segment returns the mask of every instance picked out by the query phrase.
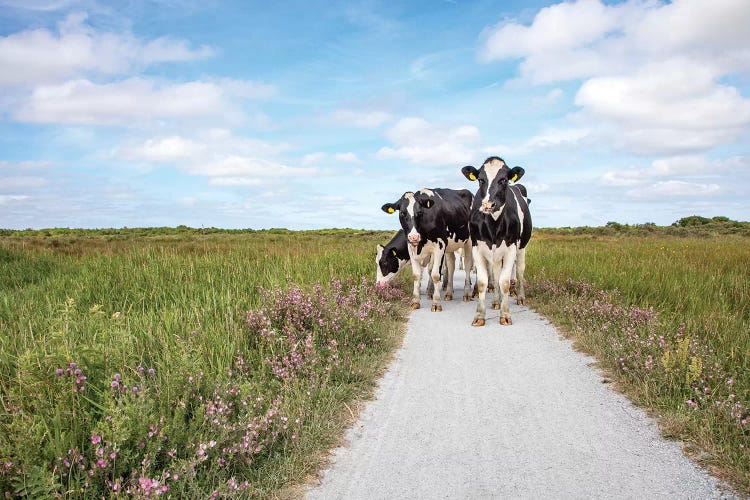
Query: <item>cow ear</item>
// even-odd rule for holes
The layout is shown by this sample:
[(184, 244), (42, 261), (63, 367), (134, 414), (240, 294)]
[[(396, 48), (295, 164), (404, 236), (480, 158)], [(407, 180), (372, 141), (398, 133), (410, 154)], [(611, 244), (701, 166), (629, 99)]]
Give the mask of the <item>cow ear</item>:
[(384, 246), (383, 246), (379, 244), (376, 247), (377, 251), (380, 252), (384, 250)]
[(471, 181), (475, 181), (478, 179), (479, 173), (477, 169), (472, 166), (466, 166), (461, 169), (462, 174), (469, 180)]
[(385, 213), (392, 214), (398, 209), (398, 206), (394, 203), (385, 203), (381, 208)]
[(510, 170), (508, 179), (509, 178), (513, 183), (517, 181), (524, 175), (525, 171), (522, 167), (518, 166), (517, 166)]

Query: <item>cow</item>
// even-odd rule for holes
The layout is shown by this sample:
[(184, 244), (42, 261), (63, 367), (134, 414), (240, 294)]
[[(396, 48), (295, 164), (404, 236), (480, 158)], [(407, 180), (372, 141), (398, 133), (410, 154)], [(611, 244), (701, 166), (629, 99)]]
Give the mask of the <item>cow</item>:
[[(382, 287), (386, 285), (395, 278), (398, 274), (410, 261), (407, 239), (403, 229), (401, 228), (385, 246), (381, 245), (377, 245), (376, 250), (376, 286)], [(443, 290), (447, 289), (447, 278), (448, 274), (447, 265), (447, 259), (445, 259), (441, 270), (443, 277)], [(428, 296), (434, 295), (434, 285), (431, 279), (428, 284), (427, 291)]]
[(488, 280), (488, 272), (491, 268), (496, 283), (493, 309), (500, 309), (500, 325), (512, 325), (509, 309), (509, 298), (510, 280), (513, 264), (517, 266), (517, 302), (521, 305), (525, 304), (525, 296), (523, 275), (525, 268), (525, 249), (531, 236), (532, 226), (530, 212), (526, 198), (518, 187), (510, 184), (521, 178), (525, 171), (520, 167), (509, 168), (503, 159), (495, 156), (487, 158), (479, 170), (472, 166), (466, 166), (461, 169), (462, 174), (471, 181), (478, 181), (479, 186), (472, 203), (470, 225), (472, 251), (477, 270), (477, 281), (479, 292), (479, 300), (472, 326), (484, 326), (486, 313), (485, 299)]
[[(419, 289), (423, 268), (429, 264), (430, 277), (434, 285), (432, 311), (437, 312), (442, 311), (439, 282), (441, 265), (445, 257), (447, 261), (447, 287), (445, 295), (446, 302), (453, 299), (453, 271), (455, 267), (455, 251), (462, 247), (466, 256), (471, 256), (471, 243), (468, 223), (471, 209), (471, 192), (467, 190), (429, 189), (425, 188), (415, 192), (406, 192), (395, 203), (386, 203), (381, 207), (384, 212), (391, 214), (398, 211), (400, 222), (408, 241), (408, 249), (413, 271), (414, 284), (411, 308), (417, 310), (420, 306)], [(464, 301), (471, 301), (471, 288), (470, 275), (466, 271), (464, 294)], [(466, 269), (471, 269), (472, 261), (465, 264)]]
[(406, 235), (401, 228), (385, 246), (377, 245), (376, 262), (376, 284), (381, 287), (391, 281), (410, 260)]

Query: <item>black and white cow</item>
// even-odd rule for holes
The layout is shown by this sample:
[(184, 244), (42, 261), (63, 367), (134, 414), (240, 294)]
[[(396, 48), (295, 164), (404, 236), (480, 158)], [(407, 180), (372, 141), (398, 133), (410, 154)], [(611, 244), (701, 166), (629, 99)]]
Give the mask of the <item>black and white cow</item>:
[[(403, 229), (399, 229), (392, 239), (385, 246), (377, 244), (376, 251), (376, 286), (382, 287), (391, 282), (406, 265), (410, 263), (410, 259), (407, 239)], [(444, 265), (441, 271), (443, 276), (443, 289), (447, 288), (447, 265)], [(431, 279), (428, 284), (427, 291), (428, 296), (434, 294), (434, 285)]]
[(487, 159), (479, 169), (472, 166), (463, 167), (461, 171), (468, 180), (480, 182), (472, 204), (470, 226), (473, 256), (477, 271), (477, 281), (479, 292), (479, 300), (472, 326), (484, 326), (486, 313), (485, 297), (490, 268), (496, 281), (493, 309), (501, 309), (500, 325), (512, 325), (509, 309), (509, 297), (510, 279), (514, 262), (517, 268), (517, 299), (519, 304), (525, 304), (525, 296), (523, 275), (525, 268), (525, 249), (531, 236), (532, 226), (530, 212), (526, 198), (518, 187), (510, 185), (524, 175), (524, 169), (520, 167), (509, 168), (501, 158), (493, 156)]
[(407, 239), (403, 229), (400, 229), (386, 245), (377, 245), (376, 262), (376, 285), (381, 286), (385, 285), (391, 281), (410, 260)]
[[(453, 300), (453, 272), (455, 268), (455, 251), (464, 247), (464, 253), (470, 260), (471, 252), (471, 244), (468, 223), (471, 210), (471, 193), (467, 190), (438, 189), (422, 189), (416, 192), (406, 192), (396, 203), (387, 203), (382, 206), (382, 210), (387, 213), (399, 212), (399, 219), (408, 241), (408, 248), (414, 279), (412, 310), (420, 307), (419, 290), (423, 268), (429, 264), (430, 277), (434, 285), (432, 312), (442, 311), (439, 283), (441, 267), (444, 257), (447, 261), (447, 288), (444, 300)], [(471, 300), (470, 274), (466, 271), (464, 294), (464, 301)], [(466, 269), (471, 269), (472, 261), (465, 262)]]

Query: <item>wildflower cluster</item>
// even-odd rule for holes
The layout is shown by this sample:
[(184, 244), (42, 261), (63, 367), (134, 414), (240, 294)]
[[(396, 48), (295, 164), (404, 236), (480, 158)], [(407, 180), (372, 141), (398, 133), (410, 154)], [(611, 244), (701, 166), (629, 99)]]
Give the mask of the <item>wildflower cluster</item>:
[(334, 277), (325, 289), (319, 284), (307, 292), (295, 284), (285, 290), (278, 288), (262, 290), (264, 309), (249, 312), (246, 321), (251, 333), (257, 336), (258, 342), (267, 346), (264, 350), (273, 353), (264, 359), (277, 379), (286, 380), (301, 377), (312, 377), (316, 374), (329, 373), (343, 362), (347, 364), (349, 358), (342, 354), (342, 349), (356, 348), (361, 351), (378, 340), (375, 328), (376, 320), (393, 312), (388, 300), (404, 298), (400, 289), (388, 287), (378, 288), (363, 279), (359, 282), (351, 281), (344, 283)]
[(538, 296), (554, 297), (555, 301), (566, 304), (568, 310), (575, 313), (571, 320), (576, 337), (595, 346), (605, 356), (605, 360), (622, 375), (636, 382), (656, 382), (653, 386), (678, 401), (683, 401), (686, 408), (720, 414), (731, 425), (738, 426), (742, 432), (750, 435), (748, 403), (740, 401), (738, 395), (732, 390), (736, 377), (726, 372), (713, 349), (688, 332), (684, 324), (676, 329), (666, 328), (653, 308), (643, 308), (633, 305), (625, 306), (617, 291), (596, 290), (590, 283), (569, 279), (542, 279), (534, 282), (534, 293)]
[(84, 392), (86, 389), (87, 376), (83, 373), (82, 369), (78, 367), (76, 363), (70, 362), (68, 366), (65, 369), (61, 368), (56, 368), (56, 375), (61, 378), (64, 378), (72, 382), (72, 392)]

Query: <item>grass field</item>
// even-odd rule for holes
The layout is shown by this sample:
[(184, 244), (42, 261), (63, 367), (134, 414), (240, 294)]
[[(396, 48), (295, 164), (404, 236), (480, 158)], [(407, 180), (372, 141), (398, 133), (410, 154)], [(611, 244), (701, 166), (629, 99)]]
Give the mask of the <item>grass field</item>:
[[(269, 497), (300, 481), (322, 463), (324, 451), (334, 444), (350, 415), (350, 404), (367, 394), (401, 338), (405, 309), (398, 289), (380, 293), (372, 288), (374, 246), (389, 239), (390, 232), (325, 231), (294, 233), (285, 230), (233, 232), (162, 228), (100, 231), (68, 230), (6, 232), (0, 243), (0, 492), (36, 497), (168, 494), (178, 497)], [(690, 443), (694, 457), (750, 495), (750, 238), (736, 235), (733, 223), (707, 220), (696, 232), (688, 228), (614, 227), (537, 231), (527, 251), (529, 303), (574, 337), (578, 347), (594, 355), (620, 389), (659, 418), (665, 433)]]
[(147, 496), (162, 493), (184, 498), (267, 496), (302, 480), (323, 461), (323, 453), (335, 443), (348, 418), (353, 401), (366, 395), (401, 338), (405, 308), (397, 291), (374, 291), (374, 245), (387, 240), (391, 233), (336, 231), (297, 233), (277, 231), (230, 234), (187, 234), (138, 236), (136, 230), (105, 234), (94, 232), (50, 237), (14, 235), (0, 241), (0, 492), (31, 497), (98, 497), (119, 494)]
[(728, 236), (708, 237), (632, 236), (566, 236), (557, 231), (539, 231), (529, 246), (527, 264), (531, 305), (575, 337), (578, 348), (594, 355), (632, 399), (658, 414), (665, 434), (690, 442), (695, 457), (746, 494), (750, 494), (750, 264), (750, 238)]

